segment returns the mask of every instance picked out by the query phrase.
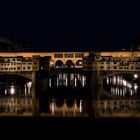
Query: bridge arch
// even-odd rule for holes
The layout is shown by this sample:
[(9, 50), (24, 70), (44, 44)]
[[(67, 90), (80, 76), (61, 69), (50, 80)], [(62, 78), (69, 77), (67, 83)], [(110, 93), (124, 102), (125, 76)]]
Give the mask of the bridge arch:
[(82, 67), (83, 63), (83, 61), (81, 60), (77, 60), (75, 64), (75, 67)]
[(28, 78), (30, 77), (25, 77), (24, 75), (10, 74), (1, 73), (0, 76), (0, 94), (6, 96), (4, 95), (8, 96), (9, 96), (9, 95), (14, 97), (18, 95), (27, 96), (25, 95), (30, 96), (31, 94), (31, 90), (32, 80)]
[(32, 79), (32, 73), (28, 74), (30, 73), (0, 73), (0, 76), (18, 76), (23, 77), (31, 81)]
[(71, 68), (74, 67), (74, 64), (72, 60), (67, 60), (65, 64), (65, 65), (67, 68)]
[(58, 68), (56, 67), (61, 68), (65, 65), (64, 64), (62, 60), (57, 60), (55, 63), (55, 67)]
[(103, 84), (104, 84), (103, 88), (104, 90), (108, 90), (110, 93), (111, 94), (117, 96), (126, 97), (124, 98), (128, 97), (130, 98), (135, 97), (137, 96), (140, 89), (139, 88), (139, 80), (140, 78), (138, 73), (130, 73), (132, 72), (123, 73), (119, 72), (121, 73), (107, 74), (106, 78), (103, 79)]
[(140, 72), (136, 71), (101, 71), (100, 74), (103, 79), (109, 77), (107, 76), (111, 76), (123, 74), (136, 75), (134, 74), (138, 75), (139, 78), (140, 76)]

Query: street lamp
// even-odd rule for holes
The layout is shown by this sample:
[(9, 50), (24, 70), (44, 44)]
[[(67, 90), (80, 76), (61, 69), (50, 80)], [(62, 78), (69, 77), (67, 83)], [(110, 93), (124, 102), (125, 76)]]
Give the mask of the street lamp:
[[(134, 87), (134, 91), (136, 94), (138, 86), (135, 82)], [(134, 74), (133, 84), (135, 80), (136, 79), (138, 78), (138, 74)]]
[(134, 74), (134, 78), (138, 78), (138, 74)]

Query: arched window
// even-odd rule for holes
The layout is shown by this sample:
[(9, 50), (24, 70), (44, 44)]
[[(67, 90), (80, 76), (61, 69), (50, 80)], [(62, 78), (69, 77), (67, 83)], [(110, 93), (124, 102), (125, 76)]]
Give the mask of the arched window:
[(74, 62), (73, 64), (72, 60), (67, 60), (65, 64), (66, 67), (69, 68), (73, 68), (74, 66)]
[(61, 60), (57, 60), (55, 64), (55, 67), (58, 68), (63, 68), (64, 65), (62, 61)]
[(77, 62), (76, 60), (75, 67), (78, 68), (82, 68), (83, 64), (82, 60), (78, 60)]

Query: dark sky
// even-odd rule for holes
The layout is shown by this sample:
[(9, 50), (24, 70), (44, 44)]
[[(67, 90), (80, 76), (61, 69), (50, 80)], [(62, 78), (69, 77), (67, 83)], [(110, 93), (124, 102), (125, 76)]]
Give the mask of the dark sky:
[(23, 40), (32, 42), (35, 49), (58, 50), (56, 49), (64, 50), (62, 49), (69, 50), (113, 50), (125, 48), (129, 48), (135, 41), (140, 35), (140, 9), (139, 7), (140, 3), (129, 2), (113, 1), (103, 1), (98, 0), (97, 2), (95, 1), (92, 3), (81, 3), (83, 2), (75, 3), (66, 3), (54, 2), (50, 3), (38, 1), (39, 2), (32, 1), (28, 2), (14, 1), (7, 1), (1, 2), (0, 7), (0, 34), (4, 35), (18, 38)]

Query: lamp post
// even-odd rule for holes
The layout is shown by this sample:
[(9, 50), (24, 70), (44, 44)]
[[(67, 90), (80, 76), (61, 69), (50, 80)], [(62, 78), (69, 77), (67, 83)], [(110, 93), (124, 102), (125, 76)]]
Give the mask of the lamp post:
[(138, 77), (138, 74), (134, 74), (133, 77), (133, 83), (134, 89), (134, 93), (136, 93), (138, 87), (137, 84), (134, 84), (134, 79), (135, 81)]

